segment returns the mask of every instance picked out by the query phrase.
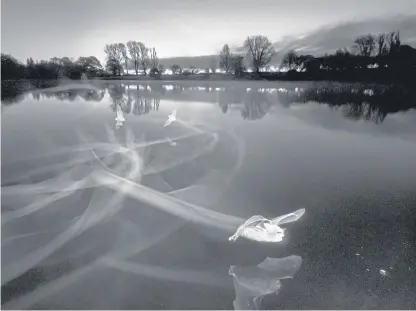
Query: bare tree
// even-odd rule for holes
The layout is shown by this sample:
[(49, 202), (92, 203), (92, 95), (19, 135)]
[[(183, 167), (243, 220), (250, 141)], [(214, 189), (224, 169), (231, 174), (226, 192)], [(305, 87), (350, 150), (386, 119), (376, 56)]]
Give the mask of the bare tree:
[(281, 66), (282, 67), (286, 66), (289, 67), (289, 70), (294, 68), (293, 67), (297, 64), (298, 57), (297, 53), (293, 50), (290, 50), (284, 57), (282, 61)]
[(125, 67), (127, 74), (128, 72), (128, 56), (126, 47), (124, 43), (118, 43), (118, 48), (122, 56), (125, 61)]
[(151, 48), (150, 51), (150, 66), (152, 69), (155, 68), (157, 69), (158, 67), (158, 60), (159, 62), (155, 48)]
[(370, 34), (366, 35), (365, 35), (357, 37), (354, 41), (354, 47), (358, 54), (362, 56), (366, 56), (369, 57), (373, 53), (375, 49), (376, 41), (375, 37)]
[(401, 43), (400, 39), (400, 35), (399, 31), (395, 32), (392, 32), (387, 35), (388, 51), (390, 53), (395, 53), (399, 51)]
[(380, 56), (386, 54), (387, 50), (386, 41), (386, 35), (384, 34), (379, 34), (377, 38), (377, 55)]
[(247, 53), (251, 60), (253, 69), (258, 74), (261, 68), (267, 65), (275, 54), (275, 51), (272, 44), (267, 37), (263, 36), (252, 36), (247, 38), (244, 43), (244, 47)]
[(136, 75), (138, 75), (138, 71), (140, 66), (140, 53), (139, 42), (135, 41), (130, 41), (128, 42), (127, 43), (127, 48), (134, 65), (134, 70), (135, 68)]
[(225, 44), (219, 54), (220, 60), (220, 68), (224, 69), (227, 72), (225, 73), (229, 73), (231, 69), (232, 65), (232, 57), (233, 57), (230, 51), (228, 44)]
[(149, 59), (149, 50), (143, 43), (139, 42), (138, 44), (140, 52), (140, 58), (139, 62), (142, 69), (144, 73), (144, 75), (146, 75), (150, 60)]

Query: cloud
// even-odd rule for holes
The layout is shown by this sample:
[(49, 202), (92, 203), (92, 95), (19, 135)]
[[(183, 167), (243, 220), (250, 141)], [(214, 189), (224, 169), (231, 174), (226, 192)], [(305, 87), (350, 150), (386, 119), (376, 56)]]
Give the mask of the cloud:
[[(399, 30), (402, 43), (416, 47), (416, 38), (415, 34), (416, 24), (416, 15), (398, 15), (390, 18), (377, 18), (361, 21), (351, 21), (325, 26), (308, 33), (296, 36), (286, 36), (273, 44), (277, 52), (276, 56), (272, 60), (272, 65), (279, 65), (285, 53), (292, 49), (297, 50), (299, 54), (308, 55), (321, 56), (325, 54), (334, 52), (340, 48), (351, 48), (353, 44), (354, 39), (359, 35), (370, 33), (375, 34), (384, 33)], [(186, 57), (163, 59), (162, 63), (169, 65), (177, 63), (184, 67), (193, 65), (199, 68), (204, 68), (209, 67), (209, 62), (212, 56), (199, 56), (197, 57)], [(244, 53), (243, 46), (232, 45), (231, 49), (233, 53)]]
[(414, 34), (416, 27), (416, 15), (408, 16), (401, 15), (390, 18), (391, 19), (380, 18), (363, 21), (351, 21), (329, 26), (323, 27), (312, 32), (299, 39), (291, 40), (287, 38), (283, 40), (274, 43), (275, 49), (281, 54), (286, 52), (291, 49), (297, 49), (303, 54), (309, 54), (317, 56), (333, 52), (339, 48), (350, 48), (355, 37), (359, 35), (370, 33), (377, 34), (399, 30), (402, 42), (416, 47), (416, 38)]

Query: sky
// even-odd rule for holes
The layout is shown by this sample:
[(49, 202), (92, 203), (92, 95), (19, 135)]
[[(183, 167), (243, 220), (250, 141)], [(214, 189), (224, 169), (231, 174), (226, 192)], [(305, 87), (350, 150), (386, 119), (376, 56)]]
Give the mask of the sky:
[(133, 40), (143, 42), (147, 46), (156, 48), (159, 57), (190, 56), (216, 54), (225, 43), (231, 46), (239, 46), (247, 36), (263, 34), (273, 41), (278, 41), (286, 36), (301, 35), (326, 25), (342, 22), (398, 14), (416, 14), (415, 0), (287, 0), (97, 0), (1, 0), (1, 51), (23, 61), (28, 57), (38, 60), (66, 56), (75, 58), (93, 55), (104, 61), (105, 55), (103, 51), (105, 44), (123, 42)]

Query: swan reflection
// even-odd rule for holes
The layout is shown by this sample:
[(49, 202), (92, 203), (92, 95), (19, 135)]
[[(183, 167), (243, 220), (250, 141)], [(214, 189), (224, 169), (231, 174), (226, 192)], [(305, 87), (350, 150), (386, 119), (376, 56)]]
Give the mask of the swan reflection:
[(235, 299), (233, 303), (235, 310), (257, 310), (261, 309), (261, 302), (264, 296), (270, 294), (278, 294), (282, 285), (280, 280), (290, 278), (294, 276), (300, 268), (303, 259), (299, 256), (292, 255), (284, 258), (267, 258), (261, 263), (256, 266), (230, 266), (229, 273), (233, 278), (233, 283), (235, 291)]
[(116, 129), (118, 129), (123, 126), (123, 124), (126, 120), (124, 116), (123, 110), (122, 109), (120, 105), (117, 105), (116, 108), (116, 114), (117, 114), (115, 119), (116, 123)]

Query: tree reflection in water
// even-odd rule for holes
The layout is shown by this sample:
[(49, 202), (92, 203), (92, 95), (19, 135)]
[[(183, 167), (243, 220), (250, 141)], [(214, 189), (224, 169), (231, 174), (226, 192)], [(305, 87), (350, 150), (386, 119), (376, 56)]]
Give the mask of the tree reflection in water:
[(280, 103), (285, 106), (289, 106), (293, 104), (306, 104), (309, 102), (315, 102), (327, 105), (334, 108), (340, 108), (346, 118), (357, 121), (360, 120), (370, 121), (376, 124), (382, 124), (387, 115), (416, 108), (416, 93), (408, 89), (402, 88), (398, 86), (374, 86), (339, 84), (328, 84), (319, 87), (315, 87), (304, 90), (301, 92), (295, 92), (287, 90), (280, 90), (277, 95)]
[[(224, 114), (228, 113), (231, 106), (241, 111), (242, 118), (246, 120), (260, 120), (267, 114), (271, 106), (276, 104), (288, 107), (298, 104), (306, 104), (310, 102), (316, 102), (340, 109), (345, 117), (352, 120), (361, 120), (370, 121), (376, 124), (382, 123), (389, 114), (408, 110), (416, 107), (416, 92), (397, 86), (373, 86), (330, 83), (300, 87), (291, 84), (290, 87), (275, 87), (269, 88), (249, 87), (243, 82), (223, 87), (214, 87), (202, 82), (197, 85), (185, 85), (166, 83), (131, 83), (99, 83), (92, 89), (74, 87), (66, 90), (55, 91), (46, 89), (30, 92), (33, 99), (39, 101), (43, 98), (54, 98), (64, 101), (74, 101), (78, 99), (98, 102), (102, 101), (107, 90), (111, 100), (111, 109), (115, 112), (118, 104), (125, 114), (142, 115), (159, 110), (161, 101), (165, 99), (179, 101), (197, 101), (217, 103), (219, 107)], [(2, 90), (2, 106), (17, 103), (23, 100), (26, 87), (7, 84), (6, 89)]]
[(257, 91), (250, 90), (247, 94), (244, 100), (244, 104), (243, 109), (241, 113), (243, 118), (250, 120), (255, 120), (262, 119), (267, 113), (271, 105), (266, 95)]

